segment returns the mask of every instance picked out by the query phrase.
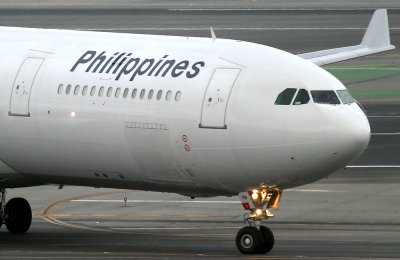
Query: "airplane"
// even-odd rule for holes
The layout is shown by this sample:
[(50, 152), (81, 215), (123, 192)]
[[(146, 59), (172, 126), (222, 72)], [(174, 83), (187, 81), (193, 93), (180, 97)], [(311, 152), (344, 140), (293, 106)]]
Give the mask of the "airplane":
[(12, 233), (24, 233), (29, 230), (32, 220), (31, 206), (25, 198), (11, 198), (6, 204), (6, 189), (49, 184), (117, 188), (176, 193), (191, 197), (238, 196), (246, 212), (246, 226), (239, 230), (236, 237), (236, 247), (243, 254), (264, 254), (272, 250), (275, 236), (262, 222), (273, 216), (270, 210), (278, 207), (283, 190), (310, 183), (325, 177), (351, 163), (366, 149), (370, 139), (370, 126), (364, 111), (341, 82), (319, 66), (394, 49), (390, 42), (387, 10), (380, 9), (375, 11), (362, 40), (358, 45), (295, 55), (272, 47), (241, 41), (216, 38), (215, 33), (209, 38), (148, 35), (45, 29), (0, 27), (0, 46), (4, 51), (0, 63), (1, 76), (0, 97), (0, 222)]

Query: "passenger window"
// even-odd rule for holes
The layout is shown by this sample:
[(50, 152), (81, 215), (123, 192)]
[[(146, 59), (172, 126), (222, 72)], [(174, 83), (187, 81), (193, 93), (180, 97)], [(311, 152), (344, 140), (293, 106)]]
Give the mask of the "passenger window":
[(123, 98), (127, 98), (127, 97), (129, 93), (129, 89), (127, 88), (126, 87), (123, 94)]
[(96, 90), (96, 86), (92, 86), (92, 88), (90, 92), (90, 95), (93, 96), (95, 95)]
[(145, 89), (142, 89), (140, 95), (140, 99), (143, 99), (145, 95), (145, 91), (146, 93)]
[(166, 95), (166, 100), (169, 101), (170, 101), (172, 93), (171, 91), (168, 91)]
[(99, 94), (98, 92), (99, 97), (102, 97), (104, 92), (104, 87), (101, 87), (99, 90)]
[(324, 104), (340, 104), (340, 102), (336, 94), (333, 90), (321, 91), (314, 91), (316, 90), (312, 91), (311, 90), (311, 94), (313, 99), (315, 103)]
[(292, 88), (287, 88), (279, 94), (275, 102), (275, 105), (290, 105), (295, 94), (297, 90), (298, 89)]
[(71, 85), (67, 85), (66, 92), (67, 96), (70, 92), (71, 90)]
[(80, 87), (81, 86), (77, 85), (76, 86), (74, 90), (74, 95), (78, 95)]
[(63, 84), (60, 84), (58, 88), (58, 94), (61, 94), (63, 90)]
[(86, 96), (86, 95), (88, 91), (88, 87), (89, 86), (85, 85), (82, 91), (82, 95), (85, 96)]
[(150, 90), (148, 95), (148, 99), (151, 100), (154, 94), (154, 90)]
[(111, 97), (112, 93), (112, 87), (109, 87), (107, 91), (107, 97)]
[(157, 100), (160, 100), (162, 97), (162, 90), (159, 90), (157, 94)]
[(115, 93), (115, 97), (118, 98), (120, 96), (121, 90), (120, 88), (117, 88)]
[(345, 89), (346, 90), (337, 90), (337, 93), (339, 97), (343, 104), (349, 104), (355, 102), (354, 98), (352, 96), (349, 91)]
[(293, 105), (298, 105), (307, 104), (309, 102), (310, 98), (307, 90), (303, 89), (300, 89), (297, 94), (296, 98), (294, 100)]
[(180, 101), (181, 97), (181, 91), (178, 91), (175, 96), (175, 101), (178, 101), (176, 102)]
[(137, 89), (135, 89), (137, 88), (133, 89), (131, 97), (132, 97), (133, 100), (135, 98), (137, 93)]

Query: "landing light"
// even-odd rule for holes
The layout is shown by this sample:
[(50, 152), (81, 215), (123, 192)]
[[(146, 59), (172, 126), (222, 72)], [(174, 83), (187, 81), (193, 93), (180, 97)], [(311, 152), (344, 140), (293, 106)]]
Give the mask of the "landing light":
[(252, 197), (253, 200), (257, 200), (258, 198), (258, 191), (257, 190), (253, 190)]
[(70, 117), (74, 118), (76, 116), (76, 112), (71, 112), (70, 115)]

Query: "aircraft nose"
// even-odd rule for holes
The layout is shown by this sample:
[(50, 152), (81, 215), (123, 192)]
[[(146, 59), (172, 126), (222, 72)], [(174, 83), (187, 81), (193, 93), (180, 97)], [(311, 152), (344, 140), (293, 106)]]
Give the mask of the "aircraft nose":
[(337, 107), (336, 111), (331, 114), (326, 127), (326, 140), (328, 145), (331, 149), (332, 154), (334, 154), (340, 162), (346, 165), (357, 159), (366, 148), (370, 140), (371, 131), (367, 117), (363, 110), (355, 103), (354, 104), (341, 106), (341, 108)]

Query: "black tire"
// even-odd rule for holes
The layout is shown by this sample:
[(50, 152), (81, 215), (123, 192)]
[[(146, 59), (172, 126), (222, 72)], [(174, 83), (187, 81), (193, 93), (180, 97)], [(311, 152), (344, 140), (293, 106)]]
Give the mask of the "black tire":
[(263, 238), (260, 231), (255, 228), (255, 227), (248, 226), (239, 230), (236, 237), (236, 245), (239, 251), (244, 254), (255, 254), (260, 253), (261, 250), (263, 246)]
[(271, 251), (274, 245), (274, 236), (272, 230), (265, 226), (260, 226), (260, 230), (262, 235), (264, 239), (263, 244), (263, 246), (261, 250), (261, 253), (267, 253)]
[(6, 217), (5, 224), (7, 228), (10, 233), (18, 233), (16, 234), (26, 233), (29, 229), (31, 225), (32, 219), (32, 213), (31, 208), (27, 200), (23, 198), (14, 198), (9, 200), (5, 208)]

